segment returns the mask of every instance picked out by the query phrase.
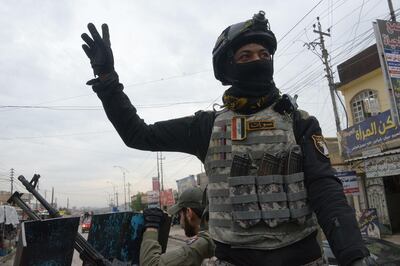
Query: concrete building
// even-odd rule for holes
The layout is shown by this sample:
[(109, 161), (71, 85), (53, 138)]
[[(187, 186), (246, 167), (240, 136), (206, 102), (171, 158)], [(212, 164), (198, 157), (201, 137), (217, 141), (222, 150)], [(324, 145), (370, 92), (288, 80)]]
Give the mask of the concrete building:
[(340, 133), (341, 152), (344, 162), (348, 164), (348, 169), (356, 172), (361, 193), (355, 198), (360, 209), (373, 208), (377, 209), (379, 220), (382, 226), (381, 232), (388, 234), (400, 232), (400, 209), (397, 205), (400, 201), (400, 127), (391, 110), (392, 95), (385, 82), (384, 72), (381, 66), (377, 45), (374, 44), (339, 65), (338, 70), (340, 81), (337, 87), (344, 97), (348, 118), (348, 127)]

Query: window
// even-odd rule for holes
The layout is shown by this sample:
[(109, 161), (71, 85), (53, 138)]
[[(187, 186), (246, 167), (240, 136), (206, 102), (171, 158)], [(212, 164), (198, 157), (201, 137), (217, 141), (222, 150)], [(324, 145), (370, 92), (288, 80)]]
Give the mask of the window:
[(369, 89), (362, 91), (355, 96), (350, 102), (353, 116), (353, 124), (355, 124), (364, 121), (365, 119), (374, 115), (377, 115), (380, 111), (378, 99), (376, 91)]

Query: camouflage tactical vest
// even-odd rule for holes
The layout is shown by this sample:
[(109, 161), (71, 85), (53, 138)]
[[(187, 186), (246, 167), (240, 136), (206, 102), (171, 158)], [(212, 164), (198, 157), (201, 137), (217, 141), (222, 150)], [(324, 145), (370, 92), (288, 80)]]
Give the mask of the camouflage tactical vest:
[(279, 114), (270, 107), (254, 114), (246, 116), (240, 115), (228, 110), (224, 110), (218, 113), (215, 121), (205, 162), (206, 172), (209, 178), (208, 192), (209, 206), (209, 230), (214, 240), (237, 247), (260, 249), (275, 249), (289, 245), (304, 238), (316, 229), (316, 220), (307, 203), (307, 194), (304, 184), (304, 175), (302, 169), (302, 158), (301, 149), (296, 143), (293, 131), (293, 123), (290, 117)]

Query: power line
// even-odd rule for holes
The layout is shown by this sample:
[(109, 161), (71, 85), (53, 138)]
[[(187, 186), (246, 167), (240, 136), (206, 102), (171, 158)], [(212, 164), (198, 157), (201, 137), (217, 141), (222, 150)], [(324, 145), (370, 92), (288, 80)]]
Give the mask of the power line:
[[(103, 106), (53, 106), (31, 105), (0, 105), (0, 108), (7, 108), (30, 109), (43, 109), (67, 111), (76, 111), (89, 110), (89, 111), (93, 110), (97, 111), (99, 110), (103, 110)], [(162, 108), (174, 106), (178, 105), (197, 104), (207, 103), (211, 100), (205, 100), (203, 101), (184, 101), (168, 103), (160, 103), (144, 105), (135, 105), (135, 108)]]
[(278, 39), (278, 43), (283, 40), (286, 36), (289, 36), (287, 35), (291, 33), (290, 32), (300, 24), (313, 10), (323, 2), (323, 0), (320, 0), (316, 5), (301, 18), (287, 33), (279, 40)]

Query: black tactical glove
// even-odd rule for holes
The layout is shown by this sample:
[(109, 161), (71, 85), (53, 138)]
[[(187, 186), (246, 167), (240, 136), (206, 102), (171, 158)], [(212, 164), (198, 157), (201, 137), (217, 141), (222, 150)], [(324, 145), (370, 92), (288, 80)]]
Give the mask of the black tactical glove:
[(88, 34), (84, 33), (81, 36), (86, 44), (83, 44), (82, 47), (84, 51), (89, 58), (95, 76), (106, 74), (110, 73), (114, 71), (114, 63), (109, 36), (109, 30), (107, 24), (102, 24), (102, 38), (99, 34), (95, 26), (90, 22), (87, 27), (93, 38), (89, 38)]
[(164, 214), (162, 210), (158, 208), (148, 208), (143, 211), (144, 217), (144, 224), (145, 228), (152, 228), (159, 229), (160, 225), (161, 224), (163, 220)]

